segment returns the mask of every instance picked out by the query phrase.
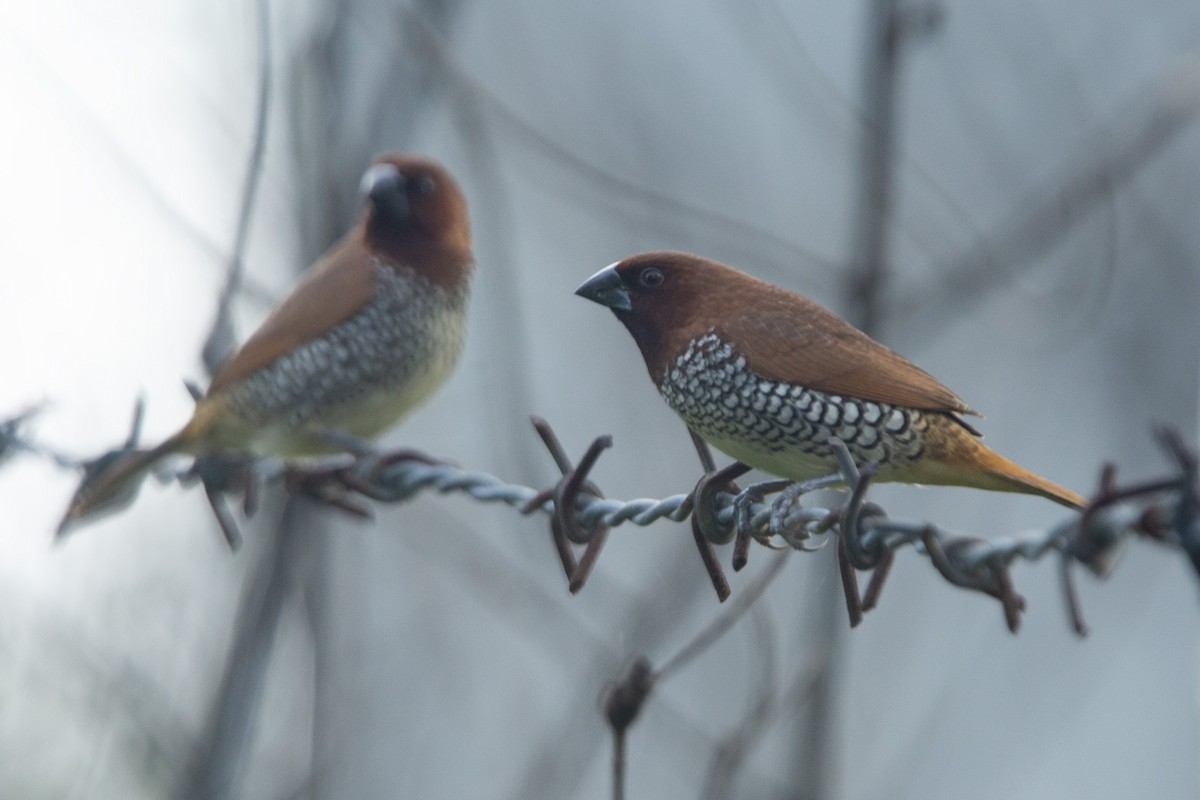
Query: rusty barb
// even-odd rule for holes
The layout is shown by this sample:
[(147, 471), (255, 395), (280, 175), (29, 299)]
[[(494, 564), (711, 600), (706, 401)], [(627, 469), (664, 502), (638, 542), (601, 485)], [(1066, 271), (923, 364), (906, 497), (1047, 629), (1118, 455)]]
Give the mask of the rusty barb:
[[(1154, 435), (1174, 468), (1165, 479), (1119, 486), (1114, 465), (1105, 465), (1089, 507), (1050, 529), (985, 539), (954, 535), (931, 524), (895, 521), (866, 497), (876, 469), (873, 464), (856, 464), (842, 441), (830, 439), (839, 466), (835, 473), (804, 482), (772, 480), (741, 487), (734, 483), (750, 470), (738, 461), (718, 469), (705, 442), (693, 436), (704, 473), (691, 491), (660, 499), (607, 499), (589, 477), (601, 454), (612, 446), (611, 436), (598, 436), (576, 463), (569, 456), (547, 421), (534, 417), (532, 423), (561, 475), (553, 486), (540, 490), (507, 482), (487, 473), (467, 470), (415, 450), (380, 451), (370, 443), (331, 431), (324, 434), (339, 454), (297, 462), (249, 458), (240, 454), (215, 454), (198, 458), (185, 470), (157, 474), (160, 480), (202, 485), (226, 543), (235, 550), (241, 541), (236, 515), (226, 504), (228, 494), (240, 494), (242, 516), (253, 516), (264, 486), (273, 484), (354, 517), (371, 517), (371, 503), (398, 504), (429, 488), (442, 493), (464, 493), (477, 502), (509, 504), (523, 514), (547, 514), (552, 542), (572, 593), (582, 590), (612, 529), (627, 522), (643, 527), (661, 519), (690, 522), (694, 540), (719, 600), (728, 598), (731, 590), (715, 548), (732, 542), (731, 565), (736, 572), (747, 564), (751, 540), (771, 549), (813, 551), (834, 539), (849, 619), (853, 627), (877, 604), (897, 551), (906, 545), (927, 558), (946, 582), (999, 600), (1007, 626), (1016, 632), (1026, 603), (1014, 588), (1011, 563), (1057, 554), (1065, 603), (1072, 628), (1082, 636), (1086, 631), (1071, 569), (1079, 563), (1100, 579), (1110, 574), (1130, 533), (1184, 552), (1200, 578), (1200, 468), (1195, 450), (1173, 429), (1159, 428)], [(33, 440), (28, 429), (40, 406), (0, 420), (0, 461), (22, 453), (48, 457), (61, 467), (81, 471), (84, 486), (110, 462), (137, 449), (143, 408), (139, 400), (126, 442), (94, 459), (74, 459)], [(810, 493), (830, 487), (841, 490), (843, 500), (830, 508), (804, 503)], [(137, 495), (131, 491), (109, 513), (129, 507)], [(859, 593), (859, 572), (870, 573), (866, 593)]]
[[(576, 512), (585, 508), (589, 499), (602, 499), (603, 495), (595, 484), (587, 478), (602, 452), (612, 446), (612, 436), (601, 436), (596, 438), (577, 465), (573, 464), (551, 426), (546, 420), (536, 416), (531, 418), (532, 424), (550, 453), (563, 477), (552, 489), (541, 491), (525, 505), (523, 510), (527, 513), (539, 508), (549, 507), (551, 538), (567, 578), (569, 591), (574, 594), (581, 590), (598, 558), (611, 526), (599, 520), (581, 525)], [(572, 543), (586, 545), (582, 556), (577, 562), (571, 547)]]

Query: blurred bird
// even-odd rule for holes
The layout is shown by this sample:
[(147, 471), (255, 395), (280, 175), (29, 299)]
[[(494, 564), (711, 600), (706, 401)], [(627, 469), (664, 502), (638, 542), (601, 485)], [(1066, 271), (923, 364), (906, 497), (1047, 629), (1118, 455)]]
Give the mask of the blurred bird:
[(319, 454), (334, 449), (324, 434), (330, 430), (370, 439), (395, 424), (436, 391), (452, 372), (464, 344), (469, 281), (473, 266), (467, 204), (461, 191), (444, 167), (418, 155), (395, 153), (379, 156), (362, 177), (363, 210), (357, 224), (304, 274), (298, 284), (218, 372), (187, 425), (156, 448), (125, 455), (83, 485), (72, 500), (58, 533), (130, 495), (154, 464), (173, 454), (201, 455), (221, 451), (288, 457)]
[(651, 252), (627, 258), (596, 273), (575, 293), (610, 308), (631, 333), (641, 351), (653, 382), (671, 407), (696, 434), (735, 459), (764, 471), (796, 482), (837, 472), (830, 437), (842, 439), (857, 462), (877, 464), (881, 481), (953, 485), (1038, 495), (1075, 509), (1085, 505), (1085, 498), (1046, 480), (992, 451), (962, 415), (978, 415), (935, 378), (814, 302), (719, 263), (681, 252)]

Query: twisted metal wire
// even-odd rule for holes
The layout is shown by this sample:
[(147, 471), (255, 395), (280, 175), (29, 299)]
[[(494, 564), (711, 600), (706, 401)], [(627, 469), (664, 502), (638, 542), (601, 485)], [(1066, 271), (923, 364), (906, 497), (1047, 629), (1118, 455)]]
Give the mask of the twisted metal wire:
[[(531, 506), (543, 491), (528, 486), (511, 483), (489, 473), (463, 469), (448, 463), (427, 464), (415, 461), (398, 461), (376, 474), (377, 485), (384, 487), (388, 502), (402, 502), (428, 489), (443, 494), (462, 493), (482, 503), (503, 503), (525, 514), (540, 512), (553, 516), (556, 511), (553, 497)], [(681, 523), (691, 514), (690, 493), (680, 493), (661, 498), (621, 499), (593, 497), (582, 498), (576, 517), (582, 528), (589, 530), (604, 525), (615, 528), (628, 523), (644, 528), (664, 519)], [(998, 558), (1008, 563), (1017, 560), (1036, 561), (1051, 553), (1061, 554), (1078, 525), (1078, 517), (1069, 518), (1046, 530), (1031, 530), (984, 540), (972, 540), (959, 555), (962, 561), (973, 568)], [(865, 547), (882, 546), (892, 551), (910, 545), (919, 553), (927, 554), (921, 538), (930, 531), (947, 542), (956, 539), (952, 534), (928, 524), (888, 520), (872, 524), (862, 535)], [(1127, 530), (1137, 522), (1141, 512), (1133, 506), (1115, 506), (1098, 513), (1092, 524), (1115, 531)], [(756, 502), (749, 506), (752, 531), (765, 538), (771, 531), (772, 503)], [(734, 494), (722, 492), (715, 495), (716, 520), (725, 528), (734, 525)], [(835, 510), (821, 507), (805, 507), (792, 513), (791, 521), (814, 525), (828, 518)]]
[[(1073, 515), (1047, 530), (1028, 531), (984, 540), (951, 533), (930, 524), (889, 519), (881, 508), (865, 500), (873, 465), (855, 465), (840, 440), (829, 441), (839, 457), (839, 473), (804, 483), (773, 481), (742, 490), (730, 481), (747, 470), (738, 463), (717, 471), (705, 444), (696, 442), (706, 473), (693, 491), (660, 498), (610, 499), (586, 476), (612, 438), (599, 437), (575, 466), (546, 421), (532, 420), (563, 476), (556, 486), (543, 490), (508, 482), (486, 472), (464, 469), (415, 451), (381, 452), (365, 441), (329, 434), (347, 452), (305, 464), (206, 455), (176, 479), (202, 483), (226, 539), (234, 549), (242, 538), (222, 498), (230, 489), (242, 488), (247, 516), (254, 511), (259, 484), (280, 482), (332, 506), (361, 516), (371, 513), (351, 500), (355, 494), (382, 503), (400, 503), (424, 491), (465, 495), (480, 503), (503, 503), (525, 515), (546, 514), (573, 593), (581, 589), (610, 529), (629, 523), (644, 527), (664, 519), (679, 522), (691, 518), (695, 540), (721, 601), (730, 593), (712, 546), (737, 537), (732, 567), (742, 568), (749, 538), (776, 549), (812, 550), (836, 536), (851, 625), (875, 605), (896, 551), (907, 546), (930, 560), (947, 581), (1000, 599), (1010, 628), (1016, 630), (1025, 601), (1014, 591), (1008, 568), (1014, 561), (1037, 561), (1053, 553), (1061, 558), (1065, 599), (1075, 631), (1086, 632), (1068, 567), (1079, 562), (1101, 577), (1111, 570), (1120, 542), (1133, 532), (1180, 548), (1200, 564), (1200, 505), (1195, 452), (1172, 430), (1158, 431), (1159, 442), (1179, 467), (1178, 474), (1160, 481), (1121, 489), (1115, 485), (1115, 467), (1105, 467), (1096, 497), (1081, 516)], [(36, 453), (84, 473), (82, 490), (102, 466), (135, 450), (142, 409), (139, 402), (126, 443), (94, 460), (71, 459), (32, 441), (25, 431), (37, 408), (0, 420), (0, 457), (20, 452)], [(850, 489), (843, 505), (830, 508), (800, 505), (803, 494), (836, 482)], [(870, 572), (873, 578), (864, 600), (858, 597), (856, 571)], [(571, 545), (586, 545), (582, 558), (576, 561)], [(131, 494), (116, 511), (134, 502)]]

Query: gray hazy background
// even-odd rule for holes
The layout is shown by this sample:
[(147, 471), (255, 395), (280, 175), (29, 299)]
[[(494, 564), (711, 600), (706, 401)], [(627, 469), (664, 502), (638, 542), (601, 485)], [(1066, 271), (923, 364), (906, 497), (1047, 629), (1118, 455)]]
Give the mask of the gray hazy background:
[[(419, 149), (445, 162), (470, 199), (478, 258), (468, 348), (458, 371), (436, 400), (387, 437), (533, 487), (553, 484), (556, 470), (527, 423), (532, 412), (547, 417), (576, 456), (599, 433), (616, 438), (594, 475), (610, 497), (659, 497), (688, 490), (700, 474), (684, 428), (656, 395), (630, 337), (607, 312), (571, 295), (583, 278), (617, 259), (648, 248), (691, 249), (848, 311), (864, 127), (862, 71), (873, 5), (764, 2), (346, 2), (270, 2), (271, 90), (266, 143), (234, 329), (244, 338), (300, 270), (351, 222), (360, 172), (378, 150)], [(611, 745), (596, 698), (635, 654), (660, 664), (721, 612), (683, 524), (617, 528), (585, 591), (570, 597), (542, 519), (452, 496), (424, 495), (364, 523), (276, 498), (246, 529), (246, 546), (229, 554), (199, 490), (147, 485), (135, 508), (52, 548), (50, 535), (75, 479), (44, 460), (22, 455), (0, 474), (0, 796), (18, 798), (608, 798)], [(1200, 6), (1193, 0), (1020, 2), (946, 4), (934, 30), (905, 41), (896, 78), (895, 171), (879, 338), (921, 364), (982, 412), (989, 444), (1037, 472), (1088, 494), (1107, 459), (1130, 481), (1165, 472), (1149, 426), (1166, 421), (1196, 441), (1200, 280), (1200, 128), (1185, 117), (1200, 95)], [(922, 556), (903, 550), (878, 610), (848, 631), (832, 551), (794, 555), (764, 598), (728, 635), (660, 687), (629, 734), (627, 797), (850, 798), (1191, 798), (1200, 793), (1195, 578), (1176, 554), (1136, 541), (1108, 582), (1080, 578), (1089, 638), (1069, 632), (1053, 559), (1013, 569), (1029, 607), (1020, 635), (1009, 635), (995, 601), (947, 586)], [(253, 3), (141, 1), (105, 9), (75, 0), (9, 7), (0, 23), (0, 82), (8, 109), (0, 168), (3, 364), (0, 416), (46, 399), (36, 439), (79, 456), (122, 440), (136, 395), (147, 397), (146, 439), (171, 433), (191, 407), (180, 378), (206, 379), (199, 357), (232, 249), (254, 128), (260, 33)], [(893, 515), (984, 537), (1055, 524), (1066, 512), (1042, 499), (889, 485), (871, 493)], [(729, 762), (717, 757), (759, 703), (771, 717)], [(755, 545), (748, 570), (732, 579), (735, 597), (771, 560)]]

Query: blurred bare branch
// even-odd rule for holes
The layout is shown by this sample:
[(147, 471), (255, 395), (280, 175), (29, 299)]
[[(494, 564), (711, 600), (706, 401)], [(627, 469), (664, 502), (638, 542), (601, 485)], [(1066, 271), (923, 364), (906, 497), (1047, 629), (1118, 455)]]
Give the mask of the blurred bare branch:
[(1002, 224), (977, 247), (952, 257), (935, 267), (928, 283), (903, 292), (889, 310), (891, 315), (920, 318), (929, 326), (951, 319), (945, 315), (921, 314), (920, 309), (930, 304), (959, 309), (961, 314), (1037, 263), (1035, 259), (1060, 239), (1093, 208), (1108, 199), (1113, 191), (1136, 176), (1139, 170), (1170, 145), (1192, 123), (1200, 109), (1200, 54), (1176, 61), (1147, 88), (1112, 117), (1084, 135), (1075, 151), (1085, 155), (1017, 205)]
[(255, 114), (253, 143), (249, 154), (233, 246), (230, 253), (225, 282), (220, 293), (214, 319), (202, 349), (202, 360), (210, 375), (214, 374), (234, 350), (237, 342), (232, 323), (232, 302), (242, 290), (244, 278), (244, 261), (254, 204), (262, 174), (262, 164), (266, 142), (272, 87), (270, 13), (268, 0), (259, 0), (255, 4), (257, 14), (258, 44), (258, 88)]
[[(8, 40), (22, 49), (22, 57), (26, 63), (37, 67), (44, 85), (58, 92), (78, 119), (80, 128), (101, 145), (121, 170), (151, 202), (152, 206), (167, 220), (172, 229), (179, 231), (199, 251), (216, 264), (226, 262), (226, 255), (221, 247), (198, 226), (184, 215), (162, 191), (134, 153), (103, 122), (100, 117), (66, 81), (59, 70), (59, 65), (45, 62), (41, 53), (10, 30), (5, 31)], [(246, 281), (241, 289), (244, 295), (263, 306), (269, 305), (274, 299), (271, 292), (256, 282)]]
[(791, 268), (798, 262), (820, 268), (817, 275), (807, 275), (810, 280), (821, 274), (836, 274), (841, 265), (837, 260), (814, 251), (745, 220), (716, 212), (618, 174), (583, 157), (524, 118), (468, 70), (457, 58), (452, 47), (441, 32), (419, 12), (406, 6), (397, 9), (425, 41), (426, 46), (455, 91), (468, 94), (475, 105), (518, 136), (516, 140), (541, 156), (600, 188), (605, 196), (634, 200), (666, 219), (685, 219), (697, 222), (726, 245), (746, 242), (746, 252), (758, 258), (768, 255)]
[[(245, 754), (250, 748), (272, 648), (289, 583), (302, 550), (303, 537), (290, 533), (292, 514), (285, 513), (283, 521), (271, 531), (265, 551), (260, 554), (239, 609), (218, 692), (214, 694), (202, 734), (198, 741), (187, 780), (180, 788), (180, 796), (189, 800), (213, 800), (233, 796)], [(255, 0), (258, 54), (257, 91), (253, 141), (248, 157), (236, 229), (225, 280), (219, 296), (213, 321), (200, 353), (209, 375), (215, 374), (236, 347), (237, 339), (232, 322), (232, 304), (244, 285), (244, 261), (256, 195), (261, 180), (272, 94), (272, 23), (269, 0)], [(202, 481), (207, 498), (229, 548), (236, 551), (243, 542), (238, 526), (223, 497), (228, 487), (217, 470), (215, 475), (206, 471), (210, 459), (199, 458), (193, 470)], [(257, 498), (249, 484), (243, 483), (245, 508), (252, 511)], [(188, 387), (197, 402), (201, 395), (196, 387)]]
[(941, 8), (934, 2), (904, 3), (893, 0), (875, 0), (868, 15), (868, 42), (864, 49), (863, 90), (863, 124), (858, 191), (855, 203), (856, 222), (852, 228), (853, 242), (852, 270), (849, 276), (849, 305), (852, 321), (869, 334), (877, 334), (883, 315), (882, 301), (887, 283), (886, 258), (887, 223), (890, 213), (897, 126), (895, 122), (897, 81), (903, 47), (937, 27)]
[(244, 755), (251, 747), (255, 721), (267, 677), (266, 671), (286, 599), (304, 551), (305, 538), (296, 531), (294, 505), (289, 505), (282, 524), (272, 527), (266, 549), (258, 555), (239, 607), (232, 642), (217, 691), (202, 734), (198, 739), (190, 770), (178, 796), (186, 800), (212, 800), (233, 796)]

